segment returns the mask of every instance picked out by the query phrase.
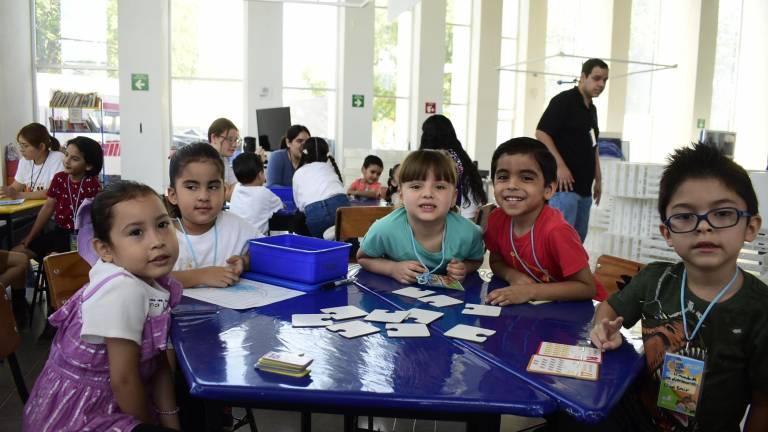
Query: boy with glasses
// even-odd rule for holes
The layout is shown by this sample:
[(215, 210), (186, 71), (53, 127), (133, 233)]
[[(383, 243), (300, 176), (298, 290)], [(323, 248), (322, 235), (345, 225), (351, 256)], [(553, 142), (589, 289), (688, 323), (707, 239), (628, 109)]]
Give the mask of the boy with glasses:
[(658, 206), (662, 222), (659, 229), (667, 242), (683, 260), (679, 263), (651, 263), (623, 289), (598, 307), (590, 335), (593, 343), (602, 350), (617, 349), (623, 342), (619, 329), (623, 325), (628, 328), (641, 319), (646, 361), (646, 372), (600, 427), (589, 425), (589, 430), (737, 431), (748, 404), (750, 408), (745, 431), (768, 431), (768, 287), (754, 276), (739, 269), (737, 259), (743, 244), (755, 239), (761, 226), (757, 198), (748, 175), (744, 169), (712, 147), (699, 144), (674, 151), (662, 176)]

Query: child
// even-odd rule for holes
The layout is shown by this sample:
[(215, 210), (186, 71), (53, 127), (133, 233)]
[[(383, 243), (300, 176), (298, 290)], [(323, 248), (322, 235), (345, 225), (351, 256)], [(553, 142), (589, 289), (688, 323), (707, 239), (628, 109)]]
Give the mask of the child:
[(237, 148), (242, 142), (237, 128), (231, 120), (224, 118), (217, 118), (210, 126), (208, 130), (208, 139), (210, 144), (218, 151), (224, 165), (225, 197), (226, 201), (230, 200), (233, 189), (237, 181), (232, 168), (229, 158), (232, 157)]
[(233, 168), (239, 184), (235, 186), (230, 205), (230, 211), (240, 216), (253, 225), (259, 234), (266, 235), (268, 230), (268, 223), (273, 214), (284, 207), (279, 197), (263, 185), (266, 179), (262, 159), (254, 153), (243, 153), (235, 158), (233, 162)]
[(177, 217), (176, 233), (180, 246), (179, 258), (176, 262), (172, 275), (186, 288), (202, 285), (216, 287), (225, 287), (237, 282), (242, 271), (248, 267), (248, 257), (243, 255), (249, 239), (260, 236), (254, 227), (239, 216), (230, 212), (221, 212), (224, 201), (224, 164), (215, 149), (205, 143), (194, 143), (179, 149), (171, 160), (170, 169), (170, 185), (167, 192), (167, 197), (172, 207), (173, 216)]
[(399, 193), (403, 206), (373, 224), (364, 238), (357, 255), (358, 261), (363, 268), (372, 272), (389, 276), (401, 283), (413, 283), (418, 280), (423, 284), (431, 274), (445, 274), (461, 282), (466, 275), (476, 270), (482, 263), (484, 251), (481, 233), (476, 225), (452, 211), (456, 198), (456, 172), (450, 158), (441, 152), (432, 150), (421, 150), (410, 153), (402, 163), (399, 178), (401, 188)]
[[(55, 174), (47, 191), (47, 200), (39, 212), (31, 230), (14, 250), (24, 253), (28, 258), (39, 260), (53, 252), (65, 252), (76, 248), (76, 233), (74, 223), (74, 218), (80, 206), (86, 199), (95, 197), (101, 189), (98, 177), (103, 165), (103, 152), (100, 144), (91, 138), (79, 136), (68, 141), (65, 151), (63, 171)], [(55, 222), (55, 229), (40, 235), (53, 214)]]
[(486, 245), (490, 253), (490, 266), (494, 274), (508, 282), (510, 286), (492, 291), (487, 295), (486, 302), (495, 305), (519, 304), (534, 300), (587, 300), (596, 295), (597, 300), (605, 299), (605, 294), (600, 285), (596, 291), (596, 282), (589, 268), (588, 257), (576, 232), (563, 218), (561, 213), (547, 205), (547, 201), (555, 192), (556, 160), (543, 144), (535, 139), (522, 137), (512, 139), (498, 146), (492, 157), (491, 172), (496, 202), (499, 207), (491, 212), (484, 237)]
[(322, 238), (325, 231), (335, 224), (336, 208), (350, 206), (349, 200), (346, 195), (341, 175), (333, 157), (328, 154), (329, 150), (327, 142), (321, 138), (312, 137), (306, 140), (303, 146), (301, 163), (295, 173), (293, 179), (293, 192), (295, 204), (299, 210), (306, 214), (306, 224), (312, 236)]
[[(590, 336), (594, 344), (603, 350), (614, 350), (622, 344), (621, 325), (629, 328), (641, 319), (647, 372), (638, 380), (637, 392), (629, 393), (609, 417), (605, 430), (616, 430), (611, 422), (622, 421), (622, 417), (637, 430), (687, 431), (692, 430), (738, 431), (747, 405), (751, 405), (745, 431), (768, 431), (768, 287), (756, 277), (739, 269), (737, 259), (743, 243), (755, 240), (761, 225), (757, 199), (748, 174), (741, 167), (712, 147), (700, 144), (675, 150), (661, 178), (658, 207), (662, 222), (659, 228), (666, 241), (682, 259), (681, 263), (652, 263), (635, 276), (628, 285), (597, 308)], [(675, 363), (672, 353), (705, 362), (703, 383), (692, 398), (685, 399), (688, 416), (656, 405), (665, 392), (660, 386), (661, 366)]]
[(58, 140), (50, 135), (46, 127), (38, 123), (30, 123), (22, 128), (17, 135), (17, 140), (21, 154), (23, 158), (19, 163), (16, 173), (14, 182), (9, 186), (2, 188), (0, 195), (13, 199), (21, 198), (26, 199), (45, 199), (47, 190), (54, 175), (62, 170), (64, 155), (58, 151), (60, 147)]
[(392, 167), (389, 171), (389, 176), (386, 187), (382, 187), (380, 194), (382, 198), (386, 200), (388, 204), (396, 205), (400, 205), (399, 192), (399, 183), (398, 179), (399, 171), (400, 164), (398, 163)]
[(92, 245), (100, 258), (89, 272), (89, 282), (49, 318), (52, 325), (58, 327), (48, 359), (33, 388), (23, 414), (23, 431), (80, 431), (84, 430), (115, 431), (170, 430), (179, 429), (178, 414), (171, 375), (165, 352), (170, 324), (170, 310), (181, 298), (181, 286), (168, 275), (178, 255), (178, 244), (168, 215), (160, 198), (150, 187), (134, 182), (122, 181), (111, 184), (95, 198), (90, 210), (93, 235)]
[(355, 180), (350, 186), (347, 192), (348, 194), (359, 198), (379, 199), (381, 186), (378, 180), (383, 170), (383, 162), (378, 156), (372, 155), (368, 155), (364, 160), (361, 170), (363, 177)]

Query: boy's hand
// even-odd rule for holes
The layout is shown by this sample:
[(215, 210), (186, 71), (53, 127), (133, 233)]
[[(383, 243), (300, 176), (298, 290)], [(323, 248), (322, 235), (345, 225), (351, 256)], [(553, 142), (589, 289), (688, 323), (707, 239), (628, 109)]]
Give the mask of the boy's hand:
[(399, 282), (404, 284), (416, 282), (418, 276), (427, 271), (418, 261), (404, 261), (400, 262), (394, 263), (390, 276)]
[(623, 323), (623, 317), (619, 316), (615, 320), (610, 321), (606, 318), (595, 324), (590, 332), (590, 337), (593, 344), (602, 351), (611, 350), (618, 348), (622, 344), (623, 340), (619, 330)]
[(518, 304), (525, 303), (533, 299), (533, 285), (529, 284), (524, 285), (515, 285), (504, 288), (494, 290), (487, 295), (485, 302), (492, 305), (504, 306), (512, 304)]
[(230, 266), (225, 267), (217, 266), (210, 266), (202, 269), (202, 277), (201, 284), (213, 287), (217, 287), (221, 288), (229, 286), (233, 284), (239, 280), (239, 273), (235, 273), (235, 270)]
[(244, 258), (239, 255), (233, 255), (226, 260), (228, 267), (234, 271), (237, 276), (241, 275), (245, 267)]
[(449, 263), (447, 266), (447, 275), (460, 282), (465, 278), (467, 273), (465, 265), (463, 261), (459, 261), (454, 258)]

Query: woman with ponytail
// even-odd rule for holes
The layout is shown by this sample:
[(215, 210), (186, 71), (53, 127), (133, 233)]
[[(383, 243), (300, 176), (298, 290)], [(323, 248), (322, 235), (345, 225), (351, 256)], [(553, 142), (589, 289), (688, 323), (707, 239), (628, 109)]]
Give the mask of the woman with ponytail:
[(23, 198), (28, 199), (46, 199), (49, 186), (55, 174), (64, 170), (63, 164), (64, 154), (59, 151), (60, 145), (57, 139), (51, 136), (44, 125), (37, 123), (31, 123), (21, 128), (17, 135), (18, 146), (23, 159), (19, 163), (15, 176), (15, 181), (9, 186), (2, 188), (0, 195), (11, 199)]

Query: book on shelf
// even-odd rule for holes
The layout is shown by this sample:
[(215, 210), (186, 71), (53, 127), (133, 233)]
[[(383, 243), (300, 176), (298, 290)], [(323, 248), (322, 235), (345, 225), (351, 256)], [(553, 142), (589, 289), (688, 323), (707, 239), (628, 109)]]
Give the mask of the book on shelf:
[(94, 109), (100, 108), (101, 102), (101, 98), (94, 92), (88, 93), (68, 92), (64, 92), (60, 90), (55, 90), (50, 100), (49, 104), (51, 108), (76, 107)]

